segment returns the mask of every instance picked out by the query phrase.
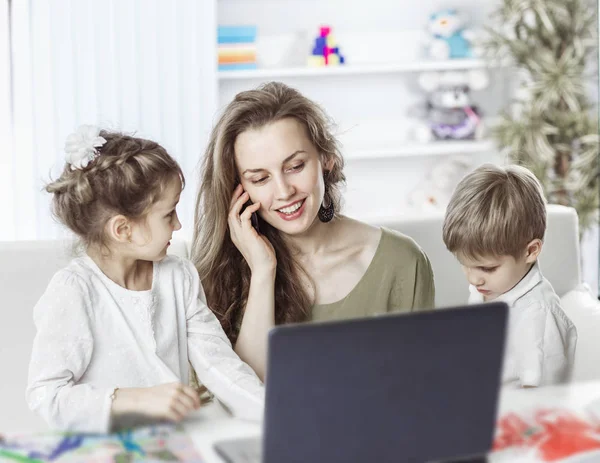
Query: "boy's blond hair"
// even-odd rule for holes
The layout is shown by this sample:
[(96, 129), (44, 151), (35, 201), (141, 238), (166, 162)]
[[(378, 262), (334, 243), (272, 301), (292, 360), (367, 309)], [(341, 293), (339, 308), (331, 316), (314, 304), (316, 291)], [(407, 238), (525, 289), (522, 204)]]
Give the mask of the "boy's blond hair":
[(490, 164), (484, 164), (465, 176), (456, 187), (447, 209), (443, 226), (443, 239), (448, 250), (455, 254), (459, 253), (469, 258), (480, 258), (486, 256), (504, 256), (509, 255), (517, 258), (523, 254), (528, 243), (535, 239), (543, 240), (546, 228), (546, 202), (542, 188), (536, 177), (526, 168), (515, 165), (501, 167)]

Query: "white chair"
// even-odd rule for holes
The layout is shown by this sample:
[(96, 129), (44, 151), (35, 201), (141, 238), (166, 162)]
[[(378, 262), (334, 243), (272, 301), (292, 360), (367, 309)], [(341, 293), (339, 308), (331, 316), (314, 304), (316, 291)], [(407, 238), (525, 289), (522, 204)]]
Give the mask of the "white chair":
[[(459, 305), (466, 303), (468, 296), (468, 284), (457, 260), (446, 248), (442, 239), (443, 213), (422, 218), (405, 220), (400, 216), (397, 221), (382, 222), (378, 224), (399, 231), (413, 238), (423, 249), (430, 259), (434, 272), (436, 288), (436, 307)], [(561, 297), (569, 291), (577, 288), (581, 283), (580, 259), (577, 215), (575, 209), (549, 204), (548, 209), (547, 230), (540, 262), (542, 273), (552, 284), (557, 294)]]

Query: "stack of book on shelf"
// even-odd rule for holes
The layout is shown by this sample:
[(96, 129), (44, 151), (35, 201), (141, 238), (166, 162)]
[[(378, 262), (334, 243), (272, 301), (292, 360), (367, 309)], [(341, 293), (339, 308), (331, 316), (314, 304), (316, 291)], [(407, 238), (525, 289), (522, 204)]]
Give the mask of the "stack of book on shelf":
[(218, 69), (223, 71), (228, 70), (241, 70), (256, 69), (256, 26), (218, 26)]

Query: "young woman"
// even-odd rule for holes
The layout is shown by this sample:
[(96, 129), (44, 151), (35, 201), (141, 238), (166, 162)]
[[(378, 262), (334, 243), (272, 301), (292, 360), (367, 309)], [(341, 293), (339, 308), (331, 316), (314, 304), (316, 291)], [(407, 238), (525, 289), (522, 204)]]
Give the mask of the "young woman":
[(329, 119), (319, 106), (295, 90), (281, 83), (273, 82), (254, 90), (239, 93), (227, 107), (214, 129), (204, 158), (197, 204), (192, 259), (198, 270), (208, 301), (240, 357), (254, 368), (260, 378), (265, 378), (267, 333), (275, 324), (350, 318), (394, 311), (410, 311), (433, 308), (434, 304), (434, 282), (431, 266), (426, 255), (412, 239), (395, 231), (374, 227), (340, 214), (340, 186), (344, 182), (343, 159), (330, 129)]

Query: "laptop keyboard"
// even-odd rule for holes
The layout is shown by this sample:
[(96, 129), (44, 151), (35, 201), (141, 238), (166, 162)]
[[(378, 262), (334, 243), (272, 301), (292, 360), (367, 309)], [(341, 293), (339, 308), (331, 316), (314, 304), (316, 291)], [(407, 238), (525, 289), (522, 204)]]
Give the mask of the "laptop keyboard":
[[(262, 455), (261, 442), (260, 438), (242, 438), (223, 441), (221, 441), (214, 444), (215, 451), (221, 456), (226, 463), (262, 463)], [(488, 462), (486, 455), (473, 455), (460, 458), (455, 458), (432, 461), (426, 463), (484, 463)]]
[(215, 451), (228, 463), (262, 463), (262, 457), (261, 440), (258, 438), (244, 438), (218, 442), (214, 444)]

